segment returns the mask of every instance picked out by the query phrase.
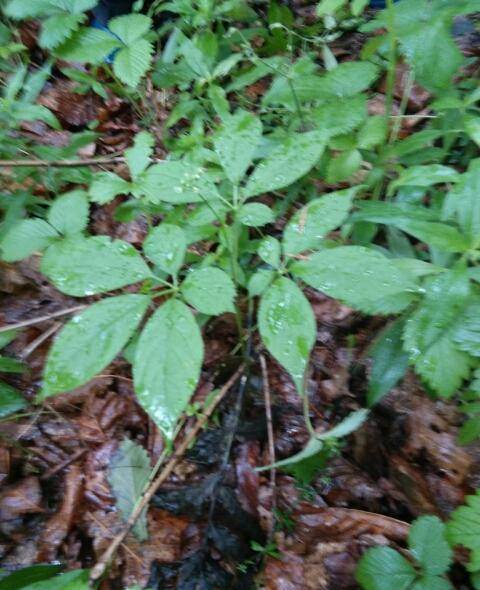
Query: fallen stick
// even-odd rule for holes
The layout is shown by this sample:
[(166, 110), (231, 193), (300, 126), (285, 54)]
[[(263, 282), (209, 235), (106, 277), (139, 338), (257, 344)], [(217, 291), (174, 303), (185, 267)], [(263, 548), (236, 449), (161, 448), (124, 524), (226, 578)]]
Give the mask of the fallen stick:
[(244, 370), (243, 363), (238, 369), (219, 391), (205, 410), (191, 430), (187, 433), (184, 439), (175, 451), (168, 462), (155, 480), (143, 491), (140, 499), (125, 525), (112, 541), (91, 571), (89, 582), (89, 587), (92, 589), (104, 574), (107, 567), (119, 546), (120, 546), (131, 529), (160, 486), (165, 482), (172, 473), (178, 463), (209, 419), (222, 399), (242, 374)]

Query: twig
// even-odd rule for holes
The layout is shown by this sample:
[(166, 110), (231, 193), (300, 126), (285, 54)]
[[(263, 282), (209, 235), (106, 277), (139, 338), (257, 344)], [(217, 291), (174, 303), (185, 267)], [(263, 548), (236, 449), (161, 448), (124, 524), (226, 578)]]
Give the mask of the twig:
[(89, 587), (93, 588), (96, 583), (103, 575), (114, 554), (138, 519), (144, 509), (148, 504), (158, 489), (169, 477), (178, 463), (209, 419), (222, 399), (244, 371), (245, 365), (242, 364), (234, 374), (221, 389), (199, 418), (195, 425), (187, 434), (159, 475), (143, 493), (140, 500), (121, 531), (117, 535), (92, 569), (90, 574)]
[(65, 309), (42, 316), (13, 324), (0, 327), (0, 333), (21, 328), (40, 323), (47, 321), (54, 318), (59, 317), (80, 311), (86, 308), (86, 305), (79, 305), (74, 307)]
[(46, 340), (51, 336), (61, 327), (62, 323), (60, 322), (55, 322), (51, 327), (41, 334), (27, 346), (23, 350), (21, 354), (19, 355), (22, 360), (24, 360), (33, 352)]
[[(267, 431), (269, 458), (270, 465), (275, 464), (275, 452), (273, 426), (271, 404), (271, 395), (269, 383), (268, 371), (266, 361), (264, 356), (260, 353), (259, 357), (262, 374), (264, 398), (265, 402), (265, 408), (267, 424)], [(269, 534), (269, 541), (271, 541), (274, 532), (276, 500), (276, 471), (274, 467), (270, 471), (271, 510), (272, 517), (271, 518)]]
[(52, 477), (80, 458), (87, 453), (87, 449), (85, 448), (79, 450), (59, 464), (57, 464), (44, 473), (40, 478), (42, 481), (50, 479)]

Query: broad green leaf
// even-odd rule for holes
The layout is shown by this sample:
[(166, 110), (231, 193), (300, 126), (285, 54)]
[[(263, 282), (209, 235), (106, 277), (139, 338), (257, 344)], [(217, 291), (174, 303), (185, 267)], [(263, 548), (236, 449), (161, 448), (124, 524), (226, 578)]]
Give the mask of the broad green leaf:
[(153, 152), (154, 139), (151, 133), (144, 131), (142, 131), (135, 136), (133, 146), (125, 151), (125, 155), (132, 179), (134, 179), (146, 169), (150, 163), (150, 159)]
[(263, 342), (270, 353), (290, 374), (300, 395), (304, 394), (304, 383), (305, 373), (310, 353), (316, 338), (316, 323), (310, 304), (302, 292), (294, 282), (284, 277), (280, 277), (273, 282), (263, 294), (260, 303), (258, 314), (259, 331)]
[(444, 202), (444, 207), (443, 214), (446, 219), (454, 218), (462, 230), (465, 235), (469, 237), (472, 241), (477, 240), (480, 234), (480, 200), (478, 197), (480, 193), (480, 169), (474, 169), (460, 176), (460, 181), (447, 195)]
[(59, 235), (55, 229), (44, 220), (31, 218), (21, 221), (13, 226), (6, 234), (0, 243), (0, 247), (3, 260), (9, 262), (21, 260), (35, 253), (43, 250), (55, 240)]
[(150, 68), (152, 61), (152, 56), (154, 49), (153, 44), (149, 41), (145, 39), (136, 40), (133, 45), (125, 47), (119, 50), (114, 59), (113, 68), (115, 75), (124, 83), (133, 88), (137, 87), (141, 79)]
[(122, 240), (112, 240), (106, 236), (96, 236), (87, 238), (69, 238), (56, 243), (49, 247), (43, 257), (41, 264), (41, 270), (53, 283), (59, 290), (66, 294), (81, 297), (105, 292), (138, 282), (151, 276), (150, 270), (135, 248)]
[(477, 116), (467, 116), (464, 120), (464, 126), (466, 132), (473, 141), (480, 147), (480, 118)]
[(407, 369), (409, 358), (403, 349), (402, 335), (404, 324), (402, 321), (397, 321), (385, 329), (375, 343), (369, 355), (372, 359), (372, 364), (367, 395), (368, 406), (372, 406), (391, 390), (404, 375)]
[(460, 178), (459, 173), (454, 169), (447, 166), (436, 164), (421, 166), (411, 166), (404, 169), (396, 180), (390, 183), (389, 191), (392, 193), (398, 188), (404, 186), (411, 186), (428, 187), (436, 184), (445, 183), (451, 183), (458, 182)]
[(86, 193), (82, 190), (75, 190), (64, 194), (57, 198), (52, 204), (48, 213), (48, 222), (59, 232), (66, 235), (76, 234), (82, 232), (86, 227), (88, 223), (89, 207)]
[(272, 209), (261, 203), (247, 203), (241, 207), (238, 213), (238, 220), (244, 225), (252, 227), (260, 227), (275, 221), (275, 217)]
[(480, 357), (480, 301), (477, 299), (469, 303), (460, 314), (456, 323), (452, 330), (452, 337), (456, 344), (462, 351), (467, 352), (473, 356)]
[(89, 193), (91, 201), (100, 204), (105, 204), (114, 199), (117, 195), (124, 194), (128, 194), (130, 191), (130, 183), (129, 183), (114, 173), (110, 172), (99, 172), (93, 176), (93, 179), (89, 189)]
[(249, 197), (286, 187), (305, 175), (319, 160), (324, 150), (326, 142), (325, 134), (319, 130), (305, 133), (297, 133), (286, 137), (282, 144), (273, 150), (267, 158), (258, 164), (250, 177), (244, 190), (244, 196)]
[(157, 203), (162, 201), (175, 204), (201, 202), (218, 198), (218, 191), (204, 168), (184, 161), (167, 161), (149, 167), (138, 179), (138, 191), (145, 195), (150, 202)]
[(409, 548), (412, 554), (422, 567), (423, 573), (429, 576), (434, 576), (444, 574), (448, 569), (452, 560), (453, 553), (445, 537), (446, 531), (445, 525), (437, 516), (422, 516), (415, 521), (410, 528), (408, 539)]
[(335, 184), (344, 181), (351, 177), (360, 167), (362, 163), (362, 156), (358, 149), (353, 149), (344, 152), (337, 156), (330, 159), (327, 169), (326, 178), (328, 184)]
[(365, 94), (361, 94), (350, 97), (344, 98), (337, 98), (326, 101), (311, 111), (309, 115), (315, 123), (317, 128), (327, 133), (332, 137), (338, 135), (349, 133), (360, 125), (367, 118), (367, 100)]
[(413, 585), (411, 590), (454, 590), (453, 587), (449, 581), (442, 577), (436, 576), (421, 576)]
[(21, 361), (14, 358), (4, 356), (0, 355), (0, 372), (11, 373), (23, 373), (26, 368), (25, 364)]
[(321, 0), (317, 8), (317, 15), (319, 16), (332, 15), (340, 8), (346, 5), (348, 0)]
[(465, 252), (469, 247), (469, 242), (466, 237), (453, 227), (445, 224), (419, 220), (408, 219), (403, 221), (396, 221), (392, 224), (420, 240), (425, 242), (430, 246), (449, 252)]
[[(24, 408), (28, 405), (25, 399), (19, 391), (2, 381), (0, 381), (0, 419), (11, 414), (15, 413)], [(2, 587), (0, 582), (0, 590)]]
[(361, 409), (351, 413), (338, 424), (325, 432), (317, 434), (316, 438), (323, 441), (341, 438), (347, 436), (362, 426), (369, 416), (369, 409)]
[(40, 46), (50, 50), (54, 49), (62, 43), (75, 31), (76, 31), (85, 19), (84, 15), (80, 14), (67, 14), (54, 15), (51, 16), (43, 22), (39, 41)]
[(89, 574), (88, 570), (75, 570), (42, 581), (38, 581), (24, 587), (23, 590), (88, 590), (88, 578)]
[(376, 115), (368, 118), (364, 126), (358, 131), (358, 147), (362, 149), (371, 149), (378, 145), (380, 145), (384, 143), (386, 139), (388, 130), (385, 117), (381, 115)]
[(351, 307), (370, 314), (387, 314), (400, 311), (411, 303), (419, 289), (415, 282), (415, 277), (409, 273), (398, 268), (393, 261), (385, 257), (380, 252), (359, 246), (342, 246), (313, 254), (308, 261), (300, 261), (293, 263), (291, 269), (293, 273), (314, 288), (325, 293), (330, 296), (341, 300)]
[[(150, 476), (152, 470), (148, 454), (143, 447), (128, 439), (124, 439), (110, 462), (107, 478), (116, 501), (116, 506), (121, 513), (123, 520), (127, 521), (134, 509)], [(147, 508), (145, 508), (140, 515), (134, 526), (131, 530), (140, 542), (148, 539), (147, 516)]]
[(339, 227), (346, 218), (352, 205), (352, 200), (358, 189), (348, 189), (343, 191), (333, 192), (311, 201), (304, 207), (294, 214), (285, 228), (283, 238), (283, 248), (286, 255), (293, 255), (311, 249), (319, 247), (323, 238), (330, 232)]
[(230, 181), (234, 184), (238, 184), (245, 174), (252, 161), (255, 152), (260, 142), (262, 135), (262, 125), (260, 119), (247, 111), (238, 110), (235, 114), (224, 120), (222, 126), (215, 136), (214, 141), (215, 151), (226, 174)]
[(130, 46), (136, 44), (141, 37), (148, 33), (152, 24), (152, 19), (145, 15), (136, 13), (119, 16), (110, 20), (108, 24), (109, 30), (120, 39), (125, 45)]
[(477, 490), (476, 495), (466, 496), (465, 505), (459, 507), (451, 514), (449, 522), (447, 524), (447, 538), (452, 545), (459, 545), (467, 548), (471, 551), (468, 569), (473, 572), (480, 570), (480, 490)]
[(276, 275), (275, 271), (268, 269), (263, 269), (261, 268), (254, 273), (250, 278), (248, 282), (248, 292), (250, 297), (255, 297), (263, 294), (270, 284), (274, 279)]
[(20, 329), (11, 329), (11, 330), (0, 332), (0, 349), (2, 349), (8, 345), (10, 343), (17, 337), (20, 332)]
[(177, 421), (186, 407), (197, 385), (203, 358), (203, 342), (197, 322), (188, 307), (180, 301), (173, 299), (168, 301), (155, 311), (142, 332), (137, 345), (133, 370), (134, 380), (138, 401), (156, 424), (168, 440), (172, 439)]
[(470, 360), (468, 354), (460, 350), (453, 340), (453, 336), (457, 327), (460, 315), (471, 298), (467, 271), (463, 269), (455, 269), (443, 273), (429, 280), (426, 285), (426, 294), (422, 303), (414, 313), (408, 318), (404, 333), (404, 346), (415, 366), (417, 372), (439, 395), (447, 397), (453, 395), (470, 372)]
[(272, 266), (276, 268), (280, 265), (281, 257), (281, 246), (279, 241), (275, 238), (271, 236), (266, 236), (260, 243), (258, 247), (258, 254), (263, 261)]
[(27, 3), (23, 0), (11, 0), (2, 7), (6, 15), (14, 19), (21, 20), (21, 19), (41, 17), (49, 14), (52, 9), (52, 0), (36, 0), (36, 2), (29, 2)]
[(390, 547), (376, 547), (367, 550), (360, 560), (359, 564), (356, 571), (356, 579), (365, 590), (408, 590), (417, 577), (414, 567), (399, 553)]
[(108, 32), (90, 27), (83, 27), (77, 31), (63, 44), (56, 49), (56, 55), (64, 60), (74, 62), (83, 62), (95, 64), (99, 64), (113, 51), (121, 47), (122, 43)]
[(150, 231), (143, 244), (143, 249), (147, 257), (157, 266), (162, 270), (171, 275), (176, 275), (184, 262), (187, 246), (186, 237), (184, 231), (179, 227), (175, 225), (166, 223), (162, 223)]
[(188, 303), (202, 313), (209, 315), (218, 315), (222, 313), (234, 311), (235, 291), (235, 286), (232, 280), (225, 272), (218, 268), (212, 267), (206, 267), (189, 272), (181, 287), (181, 292)]
[(150, 298), (144, 295), (129, 294), (105, 299), (92, 305), (69, 321), (54, 340), (45, 365), (43, 389), (38, 399), (42, 400), (49, 396), (74, 389), (87, 382), (111, 363), (132, 336), (148, 306)]
[(369, 2), (369, 0), (352, 0), (351, 5), (352, 14), (355, 16), (358, 16), (363, 13), (364, 9), (368, 6)]
[(58, 565), (50, 565), (42, 564), (40, 565), (35, 565), (23, 568), (12, 573), (0, 579), (0, 590), (20, 590), (34, 583), (51, 578), (61, 571), (62, 566)]

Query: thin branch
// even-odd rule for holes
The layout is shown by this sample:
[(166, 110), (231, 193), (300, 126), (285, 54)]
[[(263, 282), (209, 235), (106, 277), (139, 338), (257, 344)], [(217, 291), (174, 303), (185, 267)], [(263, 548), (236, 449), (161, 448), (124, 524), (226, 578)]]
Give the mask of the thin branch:
[(156, 479), (143, 492), (140, 500), (121, 531), (116, 536), (91, 571), (89, 583), (89, 587), (93, 588), (97, 582), (104, 574), (107, 567), (118, 548), (123, 542), (125, 538), (138, 519), (144, 509), (148, 504), (158, 489), (170, 476), (180, 460), (206, 424), (218, 405), (233, 385), (243, 373), (245, 366), (242, 364), (238, 369), (221, 389), (205, 410), (191, 430), (187, 434)]
[[(263, 387), (267, 425), (267, 431), (269, 458), (270, 465), (274, 465), (276, 460), (275, 457), (275, 451), (273, 425), (271, 403), (271, 396), (267, 366), (265, 358), (261, 353), (259, 357), (262, 374)], [(274, 467), (270, 471), (271, 512), (272, 514), (269, 530), (269, 541), (271, 541), (273, 536), (275, 520), (274, 516), (276, 505), (276, 471)]]
[(55, 322), (51, 327), (41, 334), (27, 346), (23, 350), (19, 356), (23, 360), (27, 359), (41, 344), (49, 338), (61, 327), (62, 323), (60, 322)]
[(65, 309), (42, 316), (13, 324), (0, 327), (0, 333), (1, 333), (33, 325), (47, 321), (54, 318), (59, 317), (80, 311), (86, 308), (88, 305), (79, 305), (74, 307)]

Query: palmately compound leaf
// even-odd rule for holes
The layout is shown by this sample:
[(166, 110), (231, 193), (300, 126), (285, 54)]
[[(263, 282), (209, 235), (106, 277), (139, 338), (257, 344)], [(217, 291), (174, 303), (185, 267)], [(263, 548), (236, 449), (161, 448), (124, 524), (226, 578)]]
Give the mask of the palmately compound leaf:
[(310, 354), (316, 338), (316, 324), (314, 315), (310, 304), (298, 286), (288, 278), (280, 277), (269, 286), (262, 296), (260, 303), (258, 315), (259, 328), (262, 340), (268, 350), (277, 361), (286, 369), (292, 378), (299, 394), (303, 395), (304, 377)]
[(408, 541), (409, 548), (412, 554), (422, 567), (423, 573), (429, 576), (436, 576), (444, 574), (448, 569), (452, 560), (452, 551), (446, 539), (446, 528), (444, 523), (436, 516), (422, 516), (415, 521), (412, 525), (409, 532)]
[(150, 163), (150, 159), (153, 152), (154, 139), (151, 133), (144, 131), (142, 131), (135, 136), (133, 146), (125, 150), (125, 156), (132, 178), (134, 179), (147, 168)]
[(92, 305), (69, 321), (54, 340), (45, 365), (43, 388), (39, 396), (40, 401), (52, 395), (72, 390), (86, 383), (111, 363), (116, 356), (128, 342), (141, 320), (151, 299), (146, 295), (128, 294), (105, 299)]
[(102, 293), (141, 281), (151, 276), (151, 271), (135, 248), (122, 240), (112, 240), (106, 236), (97, 236), (86, 238), (72, 238), (63, 240), (54, 244), (48, 248), (41, 262), (41, 270), (59, 290), (66, 294), (79, 297)]
[(140, 336), (136, 349), (133, 370), (135, 389), (139, 402), (168, 440), (172, 439), (177, 421), (186, 407), (197, 385), (203, 358), (203, 343), (199, 327), (190, 309), (183, 302), (173, 299), (168, 301), (158, 308), (147, 323)]
[(480, 490), (477, 490), (476, 495), (467, 496), (465, 505), (459, 507), (453, 512), (447, 525), (447, 537), (452, 545), (459, 545), (467, 548), (471, 551), (468, 569), (472, 572), (480, 571)]
[(187, 243), (185, 233), (180, 227), (172, 224), (162, 223), (150, 231), (143, 244), (143, 249), (147, 257), (157, 266), (162, 270), (170, 275), (176, 275), (184, 261), (187, 247)]
[(466, 270), (461, 268), (447, 271), (429, 280), (426, 284), (426, 294), (423, 302), (407, 321), (404, 333), (404, 348), (408, 352), (417, 372), (436, 393), (446, 397), (453, 395), (470, 372), (471, 361), (469, 355), (461, 350), (454, 340), (460, 317), (471, 298), (470, 286)]
[(89, 190), (90, 201), (100, 204), (105, 204), (114, 199), (117, 195), (129, 193), (131, 188), (130, 183), (120, 177), (114, 173), (110, 172), (99, 172), (94, 175)]
[(106, 31), (89, 27), (82, 27), (77, 31), (64, 43), (56, 49), (56, 55), (66, 61), (99, 64), (114, 50), (122, 47), (121, 41)]
[[(150, 460), (147, 452), (142, 446), (126, 438), (120, 445), (111, 462), (107, 475), (109, 484), (116, 499), (116, 505), (122, 516), (123, 520), (127, 521), (134, 509), (151, 474)], [(139, 542), (148, 539), (147, 516), (147, 508), (145, 507), (132, 529)]]
[(151, 203), (167, 202), (175, 204), (202, 202), (218, 198), (218, 191), (204, 168), (185, 161), (166, 161), (149, 167), (137, 180), (137, 192), (146, 197)]
[(334, 192), (313, 200), (294, 214), (285, 228), (283, 238), (283, 248), (286, 255), (293, 255), (311, 249), (319, 247), (323, 238), (330, 232), (340, 226), (347, 216), (352, 204), (352, 200), (358, 189), (353, 189)]
[(89, 207), (87, 197), (85, 191), (81, 190), (74, 190), (59, 196), (52, 204), (48, 213), (48, 222), (59, 232), (66, 235), (76, 234), (82, 232), (86, 227), (88, 223)]
[(39, 41), (40, 46), (50, 50), (54, 49), (66, 40), (73, 32), (77, 30), (82, 23), (87, 18), (81, 14), (72, 14), (62, 13), (64, 14), (52, 15), (43, 22)]
[(224, 120), (222, 126), (215, 136), (214, 141), (215, 151), (227, 176), (233, 184), (238, 184), (245, 174), (252, 161), (253, 157), (262, 137), (262, 124), (259, 118), (248, 112), (243, 110), (238, 110), (234, 115), (230, 116)]
[(121, 48), (115, 56), (113, 66), (114, 73), (124, 83), (133, 88), (137, 87), (141, 79), (150, 68), (151, 66), (154, 48), (152, 43), (146, 39), (135, 40), (132, 45)]
[(321, 251), (312, 255), (309, 260), (295, 262), (291, 267), (292, 272), (308, 284), (332, 297), (339, 299), (351, 307), (370, 314), (387, 314), (400, 311), (409, 305), (414, 299), (418, 289), (413, 275), (397, 267), (391, 260), (374, 250), (359, 246), (342, 246), (335, 248)]
[(405, 590), (410, 589), (417, 576), (414, 568), (400, 553), (389, 547), (376, 547), (367, 550), (360, 560), (356, 573), (356, 579), (364, 590)]
[(48, 223), (41, 219), (26, 219), (19, 222), (9, 229), (0, 243), (1, 258), (7, 262), (12, 262), (21, 260), (35, 253), (43, 250), (59, 237), (58, 232)]
[(110, 31), (120, 39), (124, 44), (128, 46), (132, 45), (149, 31), (152, 24), (152, 19), (145, 15), (136, 13), (116, 17), (110, 20), (108, 24)]
[(236, 292), (234, 284), (232, 280), (223, 270), (213, 267), (206, 267), (190, 272), (182, 284), (181, 288), (181, 292), (188, 303), (202, 313), (210, 315), (218, 315), (222, 313), (235, 311), (234, 304)]
[(288, 186), (306, 174), (318, 162), (325, 148), (327, 135), (321, 131), (312, 131), (305, 133), (295, 133), (285, 138), (282, 143), (271, 152), (267, 158), (259, 163), (250, 177), (244, 190), (244, 196), (250, 197)]

